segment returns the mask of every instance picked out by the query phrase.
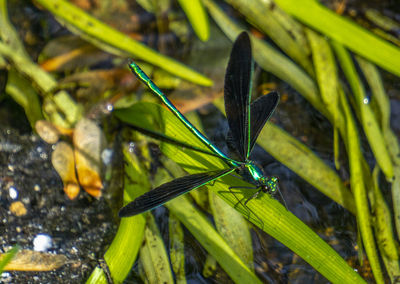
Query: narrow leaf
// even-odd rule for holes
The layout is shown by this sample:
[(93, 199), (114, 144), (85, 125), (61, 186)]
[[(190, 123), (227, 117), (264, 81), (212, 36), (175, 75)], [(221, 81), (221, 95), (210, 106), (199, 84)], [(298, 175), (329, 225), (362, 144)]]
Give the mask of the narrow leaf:
[(212, 85), (212, 81), (180, 63), (149, 48), (143, 44), (134, 40), (121, 32), (105, 24), (69, 2), (64, 0), (37, 0), (39, 4), (54, 14), (60, 22), (66, 25), (71, 31), (80, 35), (93, 43), (100, 48), (117, 55), (129, 55), (148, 62), (156, 66), (158, 66), (171, 73), (192, 82), (202, 85), (208, 86)]
[(189, 20), (197, 36), (203, 41), (207, 41), (209, 37), (209, 24), (207, 16), (201, 0), (178, 0), (179, 3)]
[(297, 0), (276, 0), (275, 2), (285, 11), (307, 25), (336, 41), (356, 53), (375, 63), (381, 67), (400, 77), (400, 49), (375, 35), (350, 20), (335, 13), (317, 1), (309, 0), (302, 1), (300, 6)]

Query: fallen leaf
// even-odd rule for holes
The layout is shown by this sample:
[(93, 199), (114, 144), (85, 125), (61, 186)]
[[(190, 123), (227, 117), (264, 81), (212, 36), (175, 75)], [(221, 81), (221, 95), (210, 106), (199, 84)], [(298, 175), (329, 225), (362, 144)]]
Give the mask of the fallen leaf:
[(71, 200), (75, 198), (79, 193), (80, 189), (76, 175), (75, 170), (75, 163), (73, 149), (68, 143), (64, 142), (59, 142), (56, 147), (52, 154), (52, 162), (53, 166), (62, 179), (64, 187), (64, 191)]
[(77, 173), (80, 184), (85, 191), (94, 197), (101, 197), (101, 190), (103, 187), (101, 179), (101, 171), (102, 167), (101, 154), (104, 148), (105, 140), (103, 132), (91, 119), (83, 118), (77, 123), (73, 137), (74, 150)]
[[(22, 250), (17, 252), (13, 259), (5, 266), (4, 270), (7, 271), (49, 271), (57, 269), (68, 262), (68, 258), (64, 255), (60, 255), (48, 253), (39, 252), (28, 250)], [(2, 258), (5, 254), (0, 254), (0, 262)]]

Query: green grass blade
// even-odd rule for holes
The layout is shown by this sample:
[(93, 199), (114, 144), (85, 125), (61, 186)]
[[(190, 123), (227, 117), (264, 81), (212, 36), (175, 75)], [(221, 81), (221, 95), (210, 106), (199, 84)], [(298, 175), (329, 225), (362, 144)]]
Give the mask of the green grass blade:
[[(355, 208), (354, 199), (351, 192), (345, 187), (342, 181), (335, 171), (327, 165), (316, 155), (302, 143), (292, 136), (271, 122), (268, 122), (261, 132), (257, 141), (258, 144), (280, 162), (289, 168), (324, 194), (354, 214), (356, 213)], [(224, 113), (222, 100), (215, 100), (216, 106)], [(272, 175), (274, 173), (267, 173)]]
[[(393, 203), (400, 204), (400, 166), (396, 165), (395, 170), (395, 177), (394, 181), (392, 185), (392, 193)], [(400, 235), (400, 210), (398, 205), (394, 206), (394, 216), (397, 234), (398, 238)], [(393, 139), (397, 139), (397, 137), (393, 135)]]
[(244, 15), (248, 21), (258, 28), (267, 35), (288, 55), (295, 61), (302, 66), (312, 77), (314, 73), (313, 67), (309, 58), (310, 52), (303, 29), (300, 24), (294, 20), (285, 13), (271, 1), (267, 1), (255, 0), (251, 1), (241, 0), (225, 0), (229, 3)]
[(335, 171), (327, 165), (315, 154), (302, 143), (272, 123), (268, 123), (261, 133), (257, 142), (262, 147), (279, 161), (288, 167), (324, 194), (354, 214), (356, 213), (355, 208), (354, 199), (351, 192), (344, 185), (342, 181)]
[(381, 252), (383, 252), (384, 256), (388, 257), (392, 260), (398, 260), (399, 258), (398, 244), (393, 235), (393, 231), (391, 213), (382, 193), (379, 187), (379, 168), (376, 166), (373, 172), (374, 196), (374, 202), (372, 205), (372, 209), (375, 214), (375, 230), (378, 243)]
[[(140, 215), (129, 218), (122, 218), (116, 235), (110, 246), (103, 257), (109, 268), (112, 277), (115, 283), (122, 283), (131, 270), (132, 266), (135, 261), (142, 243), (146, 221), (144, 215)], [(124, 197), (125, 203), (131, 201), (138, 196), (151, 188), (147, 178), (142, 178), (147, 176), (146, 170), (142, 167), (140, 165), (136, 159), (125, 146), (123, 150), (126, 163), (125, 173), (126, 172)], [(96, 268), (86, 283), (103, 283), (107, 284), (107, 279), (100, 268)]]
[(173, 269), (177, 284), (183, 284), (187, 282), (185, 271), (185, 265), (184, 242), (184, 231), (182, 226), (178, 219), (172, 214), (170, 213), (168, 223), (169, 221), (169, 250), (171, 262), (171, 265)]
[(245, 264), (254, 272), (254, 266), (253, 251), (250, 230), (248, 223), (240, 213), (235, 210), (224, 201), (216, 194), (210, 190), (209, 199), (210, 207), (214, 217), (214, 221), (217, 229), (220, 234)]
[(336, 114), (335, 117), (337, 117), (338, 107), (338, 94), (337, 92), (339, 84), (337, 76), (337, 71), (334, 57), (331, 49), (327, 41), (312, 30), (308, 29), (306, 31), (312, 51), (313, 62), (315, 67), (316, 72), (316, 76), (322, 100), (324, 104), (328, 109), (331, 114)]
[(374, 63), (400, 77), (400, 49), (388, 42), (378, 37), (350, 20), (343, 17), (325, 7), (317, 1), (309, 0), (305, 0), (300, 3), (295, 0), (276, 0), (275, 2), (285, 11), (295, 17), (300, 21), (343, 45), (352, 51), (364, 57)]
[(143, 60), (161, 68), (177, 76), (198, 84), (206, 86), (212, 86), (211, 80), (180, 63), (155, 51), (141, 43), (132, 39), (121, 32), (105, 24), (69, 2), (64, 0), (38, 0), (37, 2), (56, 16), (59, 21), (67, 26), (71, 31), (80, 35), (106, 51), (119, 55), (123, 55), (134, 56), (135, 58)]
[(364, 180), (363, 164), (359, 161), (362, 156), (361, 151), (361, 147), (358, 135), (358, 131), (351, 113), (350, 107), (345, 97), (343, 91), (340, 95), (340, 103), (344, 112), (347, 124), (347, 146), (349, 158), (350, 172), (351, 177), (350, 178), (351, 187), (354, 195), (357, 214), (357, 222), (361, 235), (363, 244), (374, 275), (377, 283), (384, 283), (383, 277), (373, 233), (369, 208), (366, 186)]
[(18, 74), (15, 69), (11, 69), (8, 73), (8, 79), (6, 87), (6, 92), (23, 108), (32, 128), (35, 129), (35, 125), (36, 121), (43, 119), (42, 111), (38, 94), (33, 88), (30, 82)]
[[(208, 252), (221, 266), (225, 270), (228, 275), (238, 283), (259, 283), (258, 279), (235, 252), (231, 245), (217, 232), (210, 222), (207, 217), (202, 214), (197, 208), (192, 205), (185, 196), (181, 197), (166, 203), (166, 205), (172, 215), (177, 217), (181, 223), (185, 226)], [(168, 159), (163, 162), (169, 173), (176, 177), (181, 176), (183, 172), (182, 168), (173, 161)], [(196, 191), (201, 191), (207, 189), (203, 187)], [(203, 229), (201, 233), (198, 232), (199, 228)], [(176, 211), (181, 212), (177, 215)]]
[[(252, 43), (254, 60), (266, 71), (270, 72), (289, 84), (301, 94), (317, 109), (323, 114), (329, 118), (331, 118), (320, 98), (317, 85), (315, 83), (307, 74), (287, 57), (267, 43), (250, 35)], [(232, 41), (243, 31), (243, 28), (236, 24), (211, 0), (203, 0), (211, 15), (219, 26)]]
[(31, 59), (25, 50), (21, 40), (19, 38), (17, 33), (11, 24), (8, 19), (7, 9), (5, 0), (0, 0), (0, 37), (3, 39), (0, 42), (0, 54), (8, 59), (18, 72), (30, 79), (35, 87), (38, 88), (45, 100), (50, 101), (54, 106), (51, 110), (44, 108), (44, 115), (50, 117), (52, 122), (63, 127), (71, 127), (79, 118), (81, 114), (81, 110), (76, 104), (74, 100), (64, 91), (60, 91), (53, 95), (52, 93), (57, 86), (57, 81), (49, 74), (43, 70), (36, 64)]
[(315, 68), (316, 76), (322, 100), (329, 112), (333, 116), (334, 140), (334, 153), (336, 169), (339, 169), (339, 147), (338, 126), (337, 128), (339, 114), (338, 105), (338, 91), (340, 84), (338, 80), (337, 69), (333, 53), (328, 43), (324, 37), (320, 36), (310, 29), (306, 29), (306, 33), (312, 50), (312, 55)]
[[(235, 196), (228, 191), (228, 186), (250, 186), (246, 182), (231, 176), (226, 176), (208, 188), (215, 192), (243, 215), (256, 225), (291, 249), (309, 263), (329, 280), (333, 282), (356, 283), (364, 283), (360, 276), (327, 244), (316, 234), (278, 202), (267, 194), (263, 194), (259, 197), (250, 201), (247, 206), (262, 220), (263, 224), (243, 207), (237, 205), (237, 199), (245, 200), (254, 194), (254, 191), (244, 190), (235, 191)], [(139, 124), (143, 127), (150, 127), (150, 129), (161, 129), (164, 134), (179, 141), (185, 141), (196, 146), (201, 143), (171, 113), (157, 105), (146, 103), (138, 103), (128, 109), (115, 111), (115, 115), (126, 123)], [(226, 164), (216, 157), (183, 149), (167, 143), (161, 143), (161, 151), (191, 173), (219, 168), (226, 168)], [(170, 207), (174, 201), (167, 204), (168, 208), (176, 215), (185, 226), (189, 226), (188, 221), (194, 219), (183, 220), (179, 214), (189, 214), (190, 209), (183, 205), (180, 199), (175, 208)], [(196, 222), (193, 234), (208, 234), (204, 227)]]
[(202, 41), (207, 41), (209, 37), (210, 33), (209, 23), (208, 18), (201, 0), (177, 0), (184, 11), (196, 34)]
[(384, 134), (388, 130), (390, 129), (390, 113), (391, 115), (390, 106), (390, 102), (389, 98), (386, 93), (378, 70), (373, 64), (361, 57), (356, 56), (356, 60), (360, 67), (369, 86), (372, 93), (372, 97), (371, 104), (376, 104), (378, 109), (378, 114), (375, 115), (380, 118), (380, 125)]
[(19, 245), (15, 245), (6, 253), (1, 255), (0, 258), (0, 275), (4, 270), (4, 269), (8, 263), (12, 260), (20, 249), (20, 247)]
[(140, 248), (139, 271), (144, 281), (148, 283), (163, 283), (170, 284), (174, 283), (171, 266), (170, 265), (165, 245), (154, 218), (152, 214), (145, 214), (147, 221), (147, 225), (144, 232), (144, 242)]
[(257, 277), (239, 258), (228, 244), (216, 231), (206, 216), (205, 216), (195, 208), (185, 195), (179, 198), (166, 204), (168, 208), (185, 226), (201, 244), (218, 262), (221, 266), (228, 274), (232, 278), (235, 283), (262, 283)]
[(393, 165), (382, 133), (377, 120), (369, 104), (364, 103), (364, 101), (367, 97), (362, 83), (359, 78), (352, 60), (349, 53), (346, 50), (339, 42), (332, 42), (332, 44), (340, 62), (340, 64), (348, 80), (355, 98), (355, 105), (360, 117), (361, 123), (377, 162), (388, 180), (393, 179)]
[[(372, 103), (376, 103), (381, 120), (381, 126), (386, 145), (387, 146), (392, 160), (394, 164), (394, 182), (392, 188), (393, 207), (395, 216), (400, 216), (400, 188), (398, 185), (398, 181), (400, 178), (400, 149), (397, 137), (390, 128), (390, 100), (384, 89), (383, 83), (376, 67), (371, 63), (360, 57), (356, 57), (358, 63), (372, 92)], [(400, 237), (400, 218), (394, 218), (398, 234)]]

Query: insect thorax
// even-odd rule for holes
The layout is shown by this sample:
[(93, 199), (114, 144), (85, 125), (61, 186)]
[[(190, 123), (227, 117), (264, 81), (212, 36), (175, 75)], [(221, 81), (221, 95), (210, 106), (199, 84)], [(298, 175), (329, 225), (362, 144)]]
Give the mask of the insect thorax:
[(262, 169), (252, 161), (249, 161), (245, 164), (244, 165), (246, 170), (245, 171), (244, 175), (248, 181), (254, 184), (258, 187), (262, 187), (265, 190), (271, 193), (273, 193), (277, 190), (277, 186), (278, 180), (276, 177), (266, 177)]

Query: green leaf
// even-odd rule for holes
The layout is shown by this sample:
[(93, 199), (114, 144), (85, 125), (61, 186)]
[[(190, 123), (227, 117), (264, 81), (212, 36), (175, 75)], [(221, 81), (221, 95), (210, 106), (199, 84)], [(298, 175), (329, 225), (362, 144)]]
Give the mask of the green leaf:
[(231, 207), (216, 194), (211, 191), (209, 195), (209, 202), (214, 217), (214, 221), (217, 229), (220, 234), (245, 264), (254, 272), (254, 264), (252, 243), (249, 225), (248, 224), (242, 215)]
[(15, 69), (11, 69), (8, 73), (8, 79), (6, 87), (6, 92), (23, 108), (32, 128), (34, 129), (36, 121), (43, 119), (42, 111), (38, 94), (32, 87), (31, 82), (30, 82), (18, 74)]
[(169, 248), (171, 263), (173, 269), (177, 284), (183, 284), (187, 282), (185, 271), (185, 265), (184, 242), (184, 231), (182, 226), (178, 219), (172, 214), (170, 213), (168, 223), (169, 221)]
[(241, 0), (226, 0), (246, 17), (247, 21), (251, 23), (267, 35), (287, 54), (300, 65), (313, 77), (314, 71), (309, 57), (310, 55), (310, 50), (303, 29), (302, 25), (295, 21), (278, 7), (277, 7), (273, 1), (267, 1), (255, 0), (251, 1)]
[(212, 86), (211, 80), (180, 63), (151, 49), (143, 44), (133, 39), (119, 31), (105, 24), (69, 2), (64, 0), (37, 0), (36, 2), (54, 14), (60, 22), (66, 25), (68, 29), (88, 40), (100, 48), (111, 53), (122, 56), (134, 56), (135, 58), (143, 60), (161, 68), (175, 75), (195, 83), (206, 86)]
[[(335, 171), (324, 163), (321, 159), (302, 143), (292, 136), (271, 122), (268, 122), (261, 132), (257, 141), (258, 144), (280, 162), (289, 168), (324, 194), (354, 214), (356, 213), (355, 208), (354, 199), (351, 192), (344, 185), (342, 181)], [(222, 100), (216, 100), (214, 104), (224, 113)]]
[[(249, 184), (232, 176), (226, 176), (221, 179), (217, 180), (214, 185), (209, 187), (233, 207), (257, 226), (287, 246), (309, 263), (332, 282), (363, 283), (361, 278), (338, 254), (315, 233), (284, 207), (278, 201), (266, 194), (262, 194), (257, 198), (250, 201), (247, 205), (253, 213), (238, 204), (238, 200), (245, 200), (253, 195), (254, 191), (243, 189), (235, 190), (235, 196), (229, 191), (228, 186), (249, 186)], [(162, 133), (179, 141), (184, 141), (198, 147), (205, 147), (178, 119), (166, 110), (156, 105), (148, 103), (138, 103), (128, 109), (118, 110), (114, 112), (117, 117), (126, 123), (148, 127), (153, 130), (161, 129)], [(192, 173), (209, 170), (226, 168), (226, 164), (217, 157), (184, 149), (165, 143), (161, 143), (161, 151), (183, 167), (187, 172)], [(166, 204), (167, 206), (193, 234), (208, 238), (209, 232), (205, 223), (198, 220), (194, 221), (191, 208), (179, 198)], [(230, 259), (224, 256), (223, 261), (218, 261), (221, 265)], [(190, 218), (183, 219), (184, 214), (189, 214)], [(215, 252), (217, 256), (213, 255), (216, 259), (219, 254)]]
[(144, 232), (144, 242), (140, 249), (139, 270), (144, 281), (148, 283), (174, 283), (172, 272), (167, 253), (163, 240), (156, 223), (154, 218), (152, 214), (145, 214), (147, 221), (147, 225)]
[(367, 254), (375, 279), (377, 283), (384, 283), (373, 233), (372, 231), (371, 216), (369, 210), (366, 185), (364, 179), (366, 173), (363, 172), (363, 165), (361, 162), (362, 153), (358, 133), (355, 122), (352, 116), (350, 108), (342, 90), (340, 96), (340, 103), (345, 116), (347, 128), (347, 148), (349, 157), (350, 175), (350, 182), (354, 197), (357, 214), (357, 222), (361, 235), (363, 244)]
[(355, 210), (354, 199), (351, 192), (344, 185), (342, 181), (335, 171), (324, 163), (320, 158), (302, 143), (272, 123), (267, 123), (260, 135), (257, 143), (261, 146), (279, 161), (288, 167), (316, 188), (324, 194), (354, 214)]
[[(253, 48), (253, 56), (255, 61), (266, 71), (270, 72), (289, 84), (310, 102), (313, 106), (330, 119), (331, 119), (331, 115), (327, 111), (320, 98), (317, 86), (311, 77), (286, 56), (263, 40), (258, 39), (250, 34), (250, 36)], [(235, 23), (211, 0), (203, 0), (211, 15), (219, 26), (232, 41), (245, 29)]]
[(53, 93), (57, 86), (56, 80), (49, 74), (42, 69), (35, 63), (31, 59), (24, 48), (23, 44), (14, 28), (11, 24), (8, 19), (7, 9), (5, 0), (0, 0), (0, 37), (3, 39), (0, 42), (0, 55), (2, 55), (8, 59), (19, 73), (24, 75), (32, 81), (34, 86), (37, 87), (46, 100), (50, 101), (53, 106), (50, 111), (49, 108), (44, 108), (44, 115), (51, 117), (51, 121), (56, 124), (65, 127), (71, 127), (79, 118), (81, 114), (81, 110), (76, 104), (74, 100), (64, 91), (60, 91), (53, 95)]
[(182, 196), (166, 204), (168, 208), (185, 226), (208, 252), (210, 254), (217, 260), (221, 267), (225, 270), (235, 283), (262, 283), (253, 272), (245, 265), (228, 244), (216, 231), (206, 216), (196, 209), (188, 199), (187, 196)]
[(6, 253), (1, 255), (0, 260), (0, 275), (4, 270), (4, 269), (8, 263), (12, 260), (20, 249), (20, 247), (19, 245), (15, 245)]
[(338, 126), (337, 128), (339, 114), (338, 105), (338, 90), (340, 85), (338, 78), (336, 64), (331, 48), (326, 39), (309, 29), (306, 29), (306, 31), (312, 51), (312, 55), (315, 68), (316, 76), (322, 100), (329, 112), (333, 116), (334, 138), (335, 165), (338, 170), (339, 168), (339, 147)]
[(393, 236), (393, 231), (391, 213), (382, 193), (379, 187), (379, 168), (375, 167), (373, 172), (374, 194), (374, 203), (371, 205), (375, 214), (375, 225), (377, 240), (381, 251), (388, 257), (393, 260), (399, 260), (399, 247), (396, 241)]
[(187, 16), (197, 36), (203, 41), (207, 41), (209, 37), (210, 32), (208, 18), (202, 3), (201, 0), (177, 0)]
[[(168, 208), (173, 216), (176, 216), (180, 221), (193, 235), (198, 241), (208, 252), (212, 257), (216, 261), (221, 265), (228, 275), (238, 283), (259, 283), (258, 279), (235, 252), (232, 248), (232, 246), (227, 243), (215, 229), (206, 216), (203, 215), (200, 210), (193, 206), (188, 200), (185, 195), (180, 198), (177, 198), (165, 204)], [(166, 159), (163, 163), (168, 170), (174, 177), (178, 177), (182, 176), (182, 168), (170, 159)], [(202, 191), (206, 189), (205, 187), (200, 187), (197, 191)], [(200, 227), (203, 231), (200, 235), (198, 231)], [(181, 213), (175, 215), (177, 209)], [(183, 208), (185, 205), (187, 208)]]
[[(139, 215), (129, 218), (122, 218), (116, 235), (110, 246), (103, 257), (109, 268), (112, 278), (115, 283), (122, 283), (131, 270), (132, 266), (135, 261), (142, 243), (146, 221), (144, 215)], [(131, 201), (136, 197), (150, 188), (150, 185), (147, 178), (147, 172), (130, 152), (125, 146), (123, 150), (126, 163), (125, 173), (126, 171), (124, 198), (126, 204)], [(92, 273), (86, 283), (108, 283), (103, 272), (100, 268), (96, 268)]]
[(297, 0), (276, 0), (275, 2), (285, 11), (307, 25), (336, 41), (356, 53), (375, 63), (381, 67), (398, 76), (400, 75), (400, 49), (388, 42), (380, 38), (348, 19), (339, 15), (325, 7), (317, 1), (311, 0), (306, 0), (302, 1), (300, 6)]
[(359, 78), (352, 60), (348, 51), (338, 42), (331, 42), (339, 59), (342, 69), (348, 80), (355, 98), (355, 106), (360, 118), (361, 123), (377, 162), (388, 180), (392, 180), (393, 176), (393, 165), (388, 152), (383, 135), (378, 122), (369, 104), (363, 102), (367, 97), (362, 83)]

